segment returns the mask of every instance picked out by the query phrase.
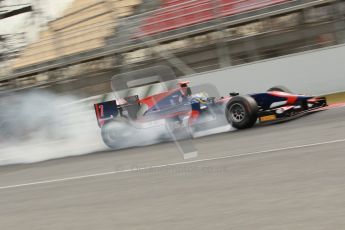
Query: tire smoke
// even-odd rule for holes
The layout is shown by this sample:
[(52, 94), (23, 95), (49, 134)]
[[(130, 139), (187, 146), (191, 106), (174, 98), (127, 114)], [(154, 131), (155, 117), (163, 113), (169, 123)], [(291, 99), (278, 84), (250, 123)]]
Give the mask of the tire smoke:
[[(1, 97), (0, 104), (0, 165), (32, 163), (53, 159), (88, 154), (108, 150), (110, 149), (102, 142), (101, 129), (98, 127), (93, 108), (93, 103), (85, 101), (81, 101), (73, 96), (59, 95), (49, 92), (36, 90), (30, 92), (7, 95)], [(116, 149), (156, 144), (161, 142), (172, 141), (172, 136), (167, 130), (166, 125), (162, 124), (157, 126), (136, 130), (119, 144), (114, 147)], [(232, 128), (221, 118), (216, 122), (209, 122), (209, 117), (205, 121), (200, 123), (198, 128), (194, 130), (194, 137), (198, 137), (228, 131)], [(117, 127), (111, 132), (126, 133), (129, 129), (134, 131), (133, 127), (122, 126), (122, 128)], [(218, 112), (216, 117), (224, 117), (223, 112)], [(186, 138), (183, 134), (181, 139)]]
[(51, 159), (85, 154), (106, 149), (100, 138), (99, 131), (91, 106), (84, 103), (74, 103), (78, 99), (71, 96), (62, 96), (43, 91), (33, 91), (29, 92), (2, 96), (0, 103), (0, 165), (37, 162)]

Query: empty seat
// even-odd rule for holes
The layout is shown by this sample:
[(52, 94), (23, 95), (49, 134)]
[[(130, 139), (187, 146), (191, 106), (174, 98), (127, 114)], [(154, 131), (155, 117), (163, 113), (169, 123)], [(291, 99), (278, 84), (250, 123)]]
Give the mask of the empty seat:
[(274, 4), (285, 2), (290, 0), (261, 0), (263, 1), (251, 0), (195, 0), (186, 1), (178, 0), (163, 0), (162, 7), (153, 14), (153, 15), (146, 19), (144, 24), (141, 28), (141, 33), (138, 35), (150, 35), (166, 31), (188, 26), (214, 19), (218, 17), (227, 16), (236, 14), (268, 6)]
[(143, 35), (148, 35), (166, 31), (194, 24), (200, 22), (206, 21), (215, 18), (215, 13), (213, 10), (213, 4), (211, 0), (200, 0), (198, 1), (191, 1), (183, 3), (177, 2), (178, 4), (163, 8), (155, 13), (153, 16), (148, 18), (145, 22), (145, 25), (141, 29)]
[(236, 14), (244, 12), (261, 8), (274, 4), (275, 4), (287, 1), (288, 0), (264, 0), (260, 1), (254, 0), (220, 0), (221, 2), (221, 16), (227, 16)]

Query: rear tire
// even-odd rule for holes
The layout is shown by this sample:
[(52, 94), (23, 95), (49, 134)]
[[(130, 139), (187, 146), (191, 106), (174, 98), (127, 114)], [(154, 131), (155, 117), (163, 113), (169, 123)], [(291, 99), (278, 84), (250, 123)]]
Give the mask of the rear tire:
[(256, 122), (258, 117), (258, 106), (256, 102), (252, 97), (248, 96), (235, 96), (227, 103), (226, 110), (226, 117), (228, 121), (234, 128), (239, 129), (244, 129), (252, 127)]
[(123, 119), (119, 120), (112, 120), (107, 122), (102, 126), (101, 130), (101, 134), (103, 142), (110, 148), (113, 149), (117, 149), (127, 147), (126, 144), (127, 141), (132, 139), (135, 133), (134, 129), (128, 122)]
[(287, 88), (288, 87), (282, 86), (274, 86), (267, 90), (267, 92), (274, 91), (276, 91), (288, 93), (292, 94), (292, 91)]

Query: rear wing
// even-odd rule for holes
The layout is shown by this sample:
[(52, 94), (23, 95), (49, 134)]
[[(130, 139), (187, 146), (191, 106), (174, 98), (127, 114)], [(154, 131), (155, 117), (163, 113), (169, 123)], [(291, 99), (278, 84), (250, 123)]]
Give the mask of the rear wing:
[(94, 104), (94, 107), (96, 115), (97, 120), (99, 127), (102, 127), (106, 121), (114, 118), (118, 115), (119, 111), (118, 112), (118, 107), (115, 99), (110, 101), (108, 101), (100, 103)]
[(137, 94), (133, 96), (126, 97), (122, 99), (119, 99), (119, 103), (118, 105), (116, 100), (114, 100), (108, 101), (95, 104), (94, 105), (97, 120), (99, 127), (102, 127), (105, 123), (107, 121), (115, 118), (120, 115), (121, 117), (125, 117), (133, 120), (137, 119), (137, 114), (140, 108), (139, 98)]

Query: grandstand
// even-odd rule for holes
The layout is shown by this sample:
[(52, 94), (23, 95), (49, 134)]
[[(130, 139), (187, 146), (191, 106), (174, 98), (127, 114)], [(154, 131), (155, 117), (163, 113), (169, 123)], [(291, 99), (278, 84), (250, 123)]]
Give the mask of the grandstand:
[(49, 23), (47, 30), (41, 32), (40, 39), (36, 42), (28, 46), (14, 64), (14, 68), (17, 69), (34, 64), (43, 63), (68, 55), (76, 54), (105, 46), (105, 39), (115, 33), (118, 18), (131, 15), (135, 6), (139, 4), (141, 0), (102, 1), (90, 0), (80, 0), (74, 2), (66, 11), (63, 17)]
[(126, 71), (160, 64), (171, 65), (178, 76), (221, 68), (326, 46), (344, 43), (345, 19), (345, 1), (337, 0), (75, 0), (62, 17), (48, 23), (46, 29), (40, 32), (39, 40), (27, 46), (12, 64), (12, 74), (0, 78), (0, 91), (5, 92), (36, 87), (48, 87), (57, 91), (71, 91), (91, 95), (110, 91), (109, 80), (112, 76)]
[(245, 12), (288, 1), (289, 0), (259, 1), (244, 1), (222, 0), (217, 1), (211, 0), (188, 1), (178, 0), (167, 0), (163, 2), (161, 9), (153, 13), (153, 15), (147, 18), (142, 28), (142, 35), (150, 35), (180, 28), (227, 16), (239, 14)]

